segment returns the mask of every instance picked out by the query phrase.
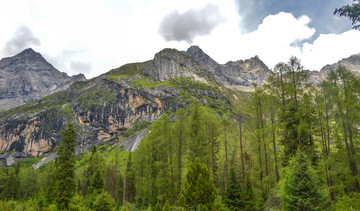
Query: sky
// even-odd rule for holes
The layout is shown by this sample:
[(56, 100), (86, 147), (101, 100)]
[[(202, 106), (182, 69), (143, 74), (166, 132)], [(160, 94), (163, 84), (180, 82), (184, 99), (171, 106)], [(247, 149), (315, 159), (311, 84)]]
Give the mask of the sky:
[(89, 79), (125, 64), (151, 60), (157, 52), (165, 48), (175, 48), (179, 50), (185, 50), (192, 45), (197, 45), (218, 63), (248, 59), (257, 55), (269, 68), (273, 68), (278, 62), (286, 62), (292, 56), (298, 57), (306, 69), (319, 70), (325, 65), (335, 63), (341, 59), (360, 52), (360, 31), (352, 30), (351, 22), (347, 18), (332, 15), (335, 9), (347, 4), (351, 4), (352, 0), (206, 0), (67, 0), (14, 0), (10, 1), (0, 1), (0, 58), (12, 56), (29, 47), (40, 53), (57, 69), (70, 75), (82, 73)]

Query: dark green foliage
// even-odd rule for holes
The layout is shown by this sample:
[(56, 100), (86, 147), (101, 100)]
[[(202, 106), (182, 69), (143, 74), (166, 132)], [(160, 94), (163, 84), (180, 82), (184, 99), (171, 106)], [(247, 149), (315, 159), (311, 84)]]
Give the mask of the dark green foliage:
[(104, 191), (104, 181), (101, 174), (99, 170), (93, 175), (89, 188), (88, 193), (89, 194), (97, 195)]
[(126, 164), (125, 175), (125, 179), (124, 183), (125, 187), (125, 193), (124, 191), (125, 196), (125, 198), (124, 196), (125, 201), (133, 203), (134, 201), (135, 203), (135, 196), (136, 192), (135, 185), (135, 176), (133, 170), (133, 166), (132, 162), (131, 153), (130, 153)]
[(210, 211), (213, 207), (214, 202), (216, 195), (216, 189), (211, 178), (208, 170), (206, 166), (200, 163), (200, 159), (196, 158), (194, 162), (190, 166), (189, 170), (186, 175), (186, 178), (184, 188), (182, 192), (182, 196), (180, 199), (182, 205), (189, 208), (193, 210), (199, 210), (200, 207), (204, 207)]
[(299, 151), (294, 158), (290, 160), (289, 166), (287, 170), (287, 174), (284, 182), (283, 193), (283, 198), (284, 208), (287, 210), (329, 210), (329, 200), (328, 195), (322, 189), (318, 182), (317, 176), (314, 169), (311, 166), (310, 162), (306, 156), (302, 151)]
[(340, 8), (336, 8), (334, 12), (334, 14), (338, 14), (338, 15), (347, 17), (348, 18), (352, 21), (353, 28), (356, 29), (360, 29), (360, 24), (358, 24), (360, 17), (360, 4), (359, 0), (353, 0), (353, 4), (351, 5), (347, 5)]
[(250, 211), (255, 210), (255, 197), (253, 189), (249, 176), (246, 177), (245, 191), (243, 199), (245, 207), (244, 205), (245, 210), (246, 210)]
[(228, 183), (226, 189), (225, 195), (223, 200), (226, 205), (232, 210), (240, 210), (244, 208), (244, 201), (242, 200), (243, 196), (242, 197), (241, 183), (238, 182), (234, 169), (235, 168), (231, 168), (230, 171)]
[(67, 210), (69, 206), (69, 202), (70, 202), (73, 195), (76, 187), (74, 169), (75, 171), (75, 150), (76, 144), (75, 146), (76, 135), (75, 130), (72, 124), (69, 124), (67, 128), (63, 133), (64, 138), (63, 138), (61, 143), (58, 149), (58, 156), (56, 164), (56, 168), (55, 175), (56, 179), (55, 200), (58, 210)]
[(47, 169), (48, 176), (47, 180), (48, 184), (46, 185), (48, 185), (46, 190), (45, 197), (47, 203), (51, 204), (54, 202), (56, 195), (56, 187), (57, 189), (56, 183), (57, 179), (56, 174), (56, 167), (57, 159), (55, 159), (55, 162), (51, 162), (51, 163), (47, 165), (52, 168)]
[(114, 204), (114, 200), (113, 199), (106, 191), (102, 191), (97, 195), (93, 204), (93, 210), (98, 211), (111, 211)]

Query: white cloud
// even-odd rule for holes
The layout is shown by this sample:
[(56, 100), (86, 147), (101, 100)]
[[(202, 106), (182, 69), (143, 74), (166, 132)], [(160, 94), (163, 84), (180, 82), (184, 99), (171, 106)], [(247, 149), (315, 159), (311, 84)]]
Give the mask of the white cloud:
[(340, 34), (321, 34), (312, 44), (306, 43), (304, 44), (301, 55), (302, 61), (305, 66), (311, 70), (319, 70), (327, 64), (331, 64), (335, 63), (343, 58), (346, 58), (354, 54), (360, 53), (360, 42), (357, 41), (360, 40), (360, 31), (351, 30)]
[(286, 62), (292, 56), (298, 57), (306, 68), (312, 70), (320, 70), (323, 66), (334, 63), (353, 54), (360, 53), (360, 42), (356, 42), (360, 37), (360, 31), (350, 30), (341, 34), (322, 34), (312, 43), (305, 42), (315, 34), (315, 29), (308, 26), (311, 20), (306, 15), (296, 18), (290, 13), (281, 12), (277, 14), (267, 16), (254, 32), (246, 34), (241, 34), (241, 31), (236, 27), (234, 21), (229, 23), (216, 29), (211, 36), (198, 41), (200, 46), (206, 46), (205, 51), (216, 60), (221, 63), (231, 60), (247, 59), (257, 54), (269, 68), (273, 68), (278, 62)]

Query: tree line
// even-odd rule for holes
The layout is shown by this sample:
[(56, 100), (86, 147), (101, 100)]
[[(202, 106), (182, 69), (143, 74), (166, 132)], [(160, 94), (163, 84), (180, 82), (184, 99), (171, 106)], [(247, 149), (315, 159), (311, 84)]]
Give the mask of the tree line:
[(329, 72), (327, 77), (321, 84), (314, 86), (309, 83), (308, 73), (297, 58), (293, 57), (288, 62), (276, 64), (274, 73), (262, 87), (254, 85), (254, 93), (239, 95), (231, 112), (224, 114), (195, 100), (187, 109), (181, 108), (174, 112), (164, 113), (161, 118), (150, 125), (149, 132), (134, 152), (130, 153), (115, 147), (112, 152), (99, 150), (95, 147), (79, 157), (75, 157), (76, 127), (70, 124), (63, 134), (63, 140), (58, 149), (58, 157), (52, 162), (39, 169), (22, 168), (18, 165), (11, 168), (2, 168), (0, 172), (0, 210), (24, 209), (33, 210), (281, 210), (329, 210), (360, 209), (358, 164), (359, 160), (360, 86), (360, 79), (342, 66)]

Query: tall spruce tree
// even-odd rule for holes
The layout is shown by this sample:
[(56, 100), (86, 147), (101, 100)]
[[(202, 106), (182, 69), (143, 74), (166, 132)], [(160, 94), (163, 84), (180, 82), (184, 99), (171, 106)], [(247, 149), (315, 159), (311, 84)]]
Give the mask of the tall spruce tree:
[(104, 189), (104, 181), (101, 174), (99, 170), (93, 175), (93, 176), (91, 180), (90, 185), (88, 192), (88, 194), (94, 194), (96, 195), (101, 193)]
[(209, 210), (212, 210), (217, 191), (210, 176), (209, 172), (206, 166), (200, 163), (200, 159), (196, 157), (195, 161), (190, 166), (190, 168), (186, 175), (185, 187), (181, 194), (180, 198), (180, 202), (183, 206), (187, 207), (192, 210), (199, 210), (200, 207), (205, 207)]
[(245, 190), (243, 198), (244, 200), (244, 210), (251, 211), (255, 210), (255, 197), (253, 187), (250, 180), (249, 176), (247, 174), (246, 179)]
[(297, 210), (301, 211), (306, 210), (310, 211), (313, 210), (329, 210), (329, 201), (328, 194), (322, 191), (321, 187), (318, 183), (317, 176), (314, 169), (312, 167), (310, 162), (305, 153), (298, 149), (298, 152), (294, 158), (290, 160), (287, 170), (283, 188), (283, 202), (285, 210)]
[(238, 181), (237, 177), (235, 173), (234, 168), (231, 168), (230, 171), (229, 178), (224, 198), (224, 202), (230, 210), (240, 210), (244, 209), (244, 202), (242, 199), (242, 192), (240, 183)]
[(69, 210), (69, 204), (74, 193), (76, 188), (75, 175), (74, 170), (75, 172), (75, 150), (76, 144), (75, 146), (76, 135), (75, 130), (72, 124), (68, 124), (68, 126), (66, 130), (62, 132), (64, 137), (58, 149), (58, 156), (56, 164), (56, 169), (55, 174), (57, 179), (56, 183), (55, 198), (56, 205), (59, 210)]

